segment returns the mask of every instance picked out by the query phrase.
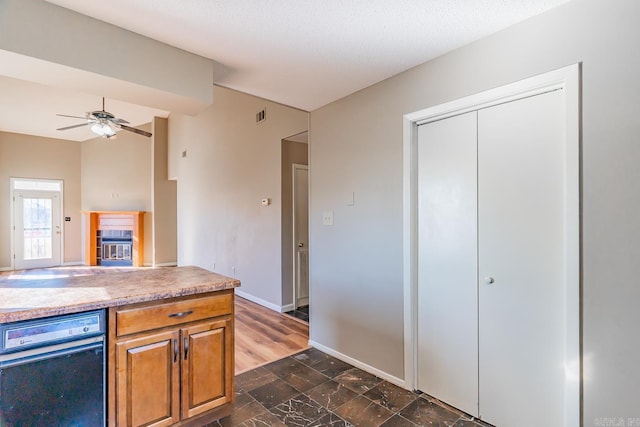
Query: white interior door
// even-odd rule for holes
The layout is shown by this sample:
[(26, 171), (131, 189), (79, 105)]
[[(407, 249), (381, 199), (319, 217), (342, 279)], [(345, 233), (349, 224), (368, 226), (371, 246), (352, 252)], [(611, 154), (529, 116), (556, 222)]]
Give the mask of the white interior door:
[(565, 206), (564, 147), (565, 130), (564, 99), (562, 91), (555, 91), (484, 109), (478, 112), (478, 158), (479, 302), (479, 406), (482, 419), (499, 426), (562, 426), (564, 412), (565, 336), (564, 231)]
[(309, 245), (308, 220), (308, 166), (305, 165), (293, 164), (293, 202), (294, 252), (294, 308), (309, 304), (309, 280), (308, 267), (309, 263), (308, 256)]
[(41, 268), (61, 265), (61, 241), (62, 233), (60, 192), (17, 190), (13, 192), (14, 218), (14, 269), (20, 269)]
[(468, 413), (478, 415), (477, 302), (477, 136), (476, 111), (423, 125), (418, 127), (418, 257), (418, 389)]

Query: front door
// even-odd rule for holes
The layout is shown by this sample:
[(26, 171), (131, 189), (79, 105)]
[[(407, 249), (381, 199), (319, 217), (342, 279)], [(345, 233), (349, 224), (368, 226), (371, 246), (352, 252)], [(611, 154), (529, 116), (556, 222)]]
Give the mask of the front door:
[(61, 238), (62, 234), (60, 192), (24, 190), (16, 190), (13, 197), (14, 213), (14, 266), (16, 270), (20, 269), (41, 268), (61, 265)]

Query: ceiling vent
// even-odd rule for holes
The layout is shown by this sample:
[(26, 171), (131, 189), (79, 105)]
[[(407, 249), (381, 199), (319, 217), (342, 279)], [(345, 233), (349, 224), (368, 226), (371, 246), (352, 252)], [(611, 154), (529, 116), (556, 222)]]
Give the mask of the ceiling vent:
[(265, 121), (266, 119), (266, 108), (264, 108), (257, 113), (256, 114), (256, 123), (260, 123)]

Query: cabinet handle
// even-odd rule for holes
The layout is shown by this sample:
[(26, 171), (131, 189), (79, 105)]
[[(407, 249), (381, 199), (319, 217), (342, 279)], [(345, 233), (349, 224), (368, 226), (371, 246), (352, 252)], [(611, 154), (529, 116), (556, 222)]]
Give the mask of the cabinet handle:
[(189, 311), (174, 313), (169, 314), (168, 317), (172, 318), (173, 317), (184, 317), (189, 315), (193, 313), (193, 310), (189, 310)]
[(188, 337), (184, 337), (184, 360), (187, 360), (188, 358), (189, 345), (188, 342)]
[(179, 352), (178, 347), (178, 343), (177, 339), (175, 339), (173, 340), (174, 352), (174, 363), (178, 362), (177, 361), (178, 356)]

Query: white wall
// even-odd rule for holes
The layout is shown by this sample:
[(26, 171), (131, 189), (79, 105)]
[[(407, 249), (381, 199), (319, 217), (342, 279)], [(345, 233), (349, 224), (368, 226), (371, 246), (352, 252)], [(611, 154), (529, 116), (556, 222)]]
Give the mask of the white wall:
[[(633, 0), (577, 0), (460, 49), (310, 113), (311, 238), (311, 339), (401, 379), (403, 375), (402, 235), (402, 115), (581, 61), (582, 65), (583, 114), (582, 157), (584, 408), (584, 426), (598, 425), (606, 417), (640, 417), (640, 370), (636, 359), (640, 345), (638, 322), (640, 238), (640, 60), (638, 53), (640, 34), (640, 2)], [(335, 226), (321, 226), (321, 212), (333, 209)], [(355, 191), (355, 206), (347, 206), (346, 193)]]
[[(221, 87), (214, 87), (214, 105), (194, 117), (171, 115), (169, 119), (169, 176), (178, 178), (178, 265), (196, 265), (241, 279), (241, 291), (275, 306), (281, 306), (281, 139), (308, 130), (308, 113)], [(266, 106), (267, 120), (260, 124), (255, 124), (255, 114)], [(271, 198), (271, 206), (260, 206), (261, 198)], [(183, 158), (181, 153), (186, 150), (188, 155)]]

